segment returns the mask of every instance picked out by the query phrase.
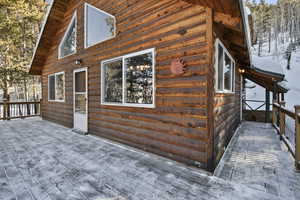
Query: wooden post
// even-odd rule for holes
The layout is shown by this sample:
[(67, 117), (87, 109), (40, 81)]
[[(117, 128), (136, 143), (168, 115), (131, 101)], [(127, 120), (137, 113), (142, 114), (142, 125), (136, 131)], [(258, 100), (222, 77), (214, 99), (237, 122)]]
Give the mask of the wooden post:
[[(280, 137), (282, 140), (282, 136), (286, 135), (285, 134), (285, 113), (280, 109), (279, 113), (279, 117), (280, 123), (279, 121), (280, 125), (279, 123), (280, 133)], [(287, 103), (283, 102), (280, 102), (280, 108), (285, 107), (285, 104)]]
[(3, 111), (4, 113), (4, 120), (10, 120), (10, 109), (9, 98), (9, 94), (6, 99), (4, 99)]
[(283, 93), (281, 93), (281, 101), (285, 101), (285, 94)]
[(7, 101), (5, 98), (3, 101), (3, 120), (6, 120), (7, 116), (6, 118), (7, 112)]
[(299, 117), (300, 111), (300, 105), (296, 105), (298, 106), (295, 106), (295, 130), (296, 128), (295, 137), (295, 141), (296, 139), (295, 144), (296, 144), (295, 151), (295, 165), (298, 170), (300, 170), (300, 115)]
[(6, 101), (7, 107), (6, 105), (7, 111), (6, 120), (10, 120), (11, 115), (10, 110), (10, 103), (9, 105), (10, 99), (10, 95), (7, 95), (7, 103)]
[(273, 106), (275, 105), (273, 103), (272, 117), (272, 122), (273, 126), (277, 126), (277, 107)]
[(40, 99), (39, 112), (40, 117), (42, 117), (42, 105), (43, 99)]
[(267, 88), (266, 90), (266, 102), (265, 117), (265, 121), (267, 124), (270, 120), (270, 92)]

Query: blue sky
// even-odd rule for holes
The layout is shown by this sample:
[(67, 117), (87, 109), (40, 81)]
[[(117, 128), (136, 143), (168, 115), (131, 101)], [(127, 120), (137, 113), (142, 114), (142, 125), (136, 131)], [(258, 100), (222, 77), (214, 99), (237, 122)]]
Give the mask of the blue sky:
[(278, 1), (276, 0), (266, 0), (270, 3), (276, 3)]

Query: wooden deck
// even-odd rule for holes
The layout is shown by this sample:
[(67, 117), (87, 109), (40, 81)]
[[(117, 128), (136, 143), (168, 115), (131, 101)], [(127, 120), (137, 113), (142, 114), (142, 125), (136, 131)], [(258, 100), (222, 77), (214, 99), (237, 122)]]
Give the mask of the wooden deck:
[(218, 168), (218, 178), (195, 168), (191, 168), (158, 156), (92, 136), (85, 136), (74, 133), (70, 129), (36, 118), (22, 120), (0, 121), (0, 200), (7, 200), (15, 199), (20, 200), (157, 200), (253, 200), (299, 199), (300, 175), (294, 172), (292, 159), (277, 139), (273, 130), (269, 125), (250, 123), (244, 123), (225, 156), (222, 167)]
[(255, 190), (267, 193), (283, 199), (296, 200), (300, 200), (300, 173), (295, 172), (294, 160), (285, 145), (280, 141), (276, 131), (270, 124), (250, 122), (244, 122), (237, 132), (225, 154), (219, 166), (215, 171), (215, 175), (222, 179), (247, 186)]

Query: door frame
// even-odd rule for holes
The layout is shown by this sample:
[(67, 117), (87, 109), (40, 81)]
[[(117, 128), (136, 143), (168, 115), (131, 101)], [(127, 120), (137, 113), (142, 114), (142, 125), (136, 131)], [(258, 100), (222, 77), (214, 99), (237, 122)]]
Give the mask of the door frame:
[(76, 94), (75, 89), (75, 74), (81, 72), (85, 72), (86, 74), (86, 130), (79, 130), (82, 131), (86, 131), (87, 134), (88, 130), (88, 112), (89, 114), (88, 109), (88, 68), (86, 67), (82, 67), (84, 68), (81, 68), (73, 70), (73, 128), (75, 128), (75, 92)]

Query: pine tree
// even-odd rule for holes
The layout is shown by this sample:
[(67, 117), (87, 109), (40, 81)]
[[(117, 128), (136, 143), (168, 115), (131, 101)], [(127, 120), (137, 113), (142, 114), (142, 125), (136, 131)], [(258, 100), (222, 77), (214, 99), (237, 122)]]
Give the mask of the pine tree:
[(45, 13), (46, 5), (43, 0), (0, 0), (0, 89), (2, 89), (4, 93), (4, 98), (8, 98), (8, 88), (14, 84), (26, 83), (31, 78), (28, 74), (28, 70), (35, 45), (35, 43), (40, 27), (41, 21)]

